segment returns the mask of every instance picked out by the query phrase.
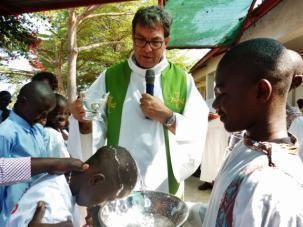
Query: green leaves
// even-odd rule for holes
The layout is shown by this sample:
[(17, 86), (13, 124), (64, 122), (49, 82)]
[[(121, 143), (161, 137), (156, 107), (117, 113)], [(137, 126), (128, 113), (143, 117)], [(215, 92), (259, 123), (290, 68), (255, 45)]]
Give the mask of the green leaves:
[(35, 47), (38, 43), (37, 34), (37, 30), (35, 26), (31, 20), (32, 19), (37, 16), (29, 14), (25, 15), (15, 16), (0, 16), (0, 48), (7, 54), (11, 57), (16, 57), (22, 55), (27, 57), (29, 49)]
[[(157, 0), (149, 1), (143, 1), (141, 0), (121, 3), (101, 5), (93, 11), (88, 11), (88, 7), (76, 8), (77, 17), (82, 19), (77, 28), (77, 44), (78, 48), (77, 69), (77, 83), (78, 89), (82, 89), (90, 85), (97, 77), (104, 70), (111, 65), (124, 59), (128, 58), (132, 50), (132, 38), (131, 23), (133, 16), (139, 7), (157, 4)], [(0, 48), (6, 48), (11, 55), (17, 51), (21, 54), (26, 55), (31, 62), (41, 62), (47, 71), (56, 73), (58, 77), (62, 79), (64, 88), (67, 88), (68, 63), (68, 47), (67, 30), (68, 14), (67, 9), (63, 10), (51, 11), (24, 16), (12, 17), (4, 17), (0, 16)], [(177, 54), (178, 50), (170, 50), (167, 55), (170, 60), (180, 65), (184, 68), (188, 68), (184, 58)], [(32, 22), (41, 18), (49, 24), (48, 28), (43, 29), (43, 33), (36, 34), (37, 30), (37, 24)], [(33, 55), (28, 53), (30, 47)], [(37, 40), (40, 40), (38, 44)]]

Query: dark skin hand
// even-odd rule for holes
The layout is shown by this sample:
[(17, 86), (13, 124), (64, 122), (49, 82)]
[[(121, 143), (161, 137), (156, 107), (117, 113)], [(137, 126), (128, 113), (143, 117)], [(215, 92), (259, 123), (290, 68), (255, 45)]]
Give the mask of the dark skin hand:
[(40, 201), (37, 206), (37, 208), (33, 217), (31, 221), (28, 226), (29, 227), (73, 227), (73, 225), (71, 221), (67, 221), (55, 224), (45, 224), (41, 223), (43, 217), (45, 212), (45, 203), (41, 201)]
[(77, 159), (69, 158), (31, 158), (31, 170), (32, 176), (41, 173), (46, 172), (50, 174), (63, 174), (72, 171), (82, 172), (88, 169), (89, 165)]

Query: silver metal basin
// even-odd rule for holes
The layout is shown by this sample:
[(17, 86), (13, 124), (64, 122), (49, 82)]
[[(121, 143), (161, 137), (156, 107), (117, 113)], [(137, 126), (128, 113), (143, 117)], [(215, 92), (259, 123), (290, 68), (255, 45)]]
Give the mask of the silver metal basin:
[(189, 210), (185, 202), (174, 196), (160, 192), (150, 191), (135, 191), (126, 198), (107, 203), (99, 209), (99, 221), (101, 226), (112, 227), (170, 227), (181, 226), (186, 220), (189, 214)]

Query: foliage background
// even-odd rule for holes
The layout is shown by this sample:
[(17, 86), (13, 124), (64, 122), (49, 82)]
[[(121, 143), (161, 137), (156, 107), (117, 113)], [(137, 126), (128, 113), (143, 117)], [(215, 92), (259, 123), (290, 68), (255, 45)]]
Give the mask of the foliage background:
[[(137, 1), (103, 5), (98, 8), (86, 19), (79, 24), (77, 30), (77, 46), (88, 50), (79, 51), (77, 61), (77, 86), (79, 90), (84, 89), (92, 83), (101, 72), (114, 63), (129, 57), (132, 50), (131, 27), (131, 22), (134, 14), (139, 7), (157, 4), (157, 0), (147, 1)], [(7, 32), (0, 33), (0, 48), (5, 49), (6, 53), (2, 55), (2, 59), (8, 60), (20, 55), (28, 59), (35, 71), (45, 70), (55, 73), (61, 78), (64, 91), (66, 91), (68, 70), (68, 30), (67, 26), (68, 16), (68, 9), (63, 10), (49, 11), (41, 13), (37, 13), (26, 16), (11, 18), (11, 26), (7, 28), (7, 22), (0, 21), (0, 32), (6, 27)], [(0, 67), (1, 79), (17, 84), (22, 83), (32, 76), (33, 72), (12, 71), (3, 64)], [(177, 50), (168, 50), (167, 55), (168, 59), (186, 69), (189, 69), (191, 65), (183, 55)], [(76, 9), (78, 16), (85, 11), (88, 7), (82, 7)], [(106, 14), (121, 14), (117, 16), (110, 16)], [(40, 20), (44, 20), (44, 22), (34, 23)], [(20, 35), (15, 33), (20, 31)], [(15, 36), (15, 40), (11, 38)]]

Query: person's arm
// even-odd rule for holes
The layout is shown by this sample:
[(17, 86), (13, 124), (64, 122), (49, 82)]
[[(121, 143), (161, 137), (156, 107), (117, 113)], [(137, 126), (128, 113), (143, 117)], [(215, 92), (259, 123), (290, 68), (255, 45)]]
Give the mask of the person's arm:
[[(88, 122), (83, 120), (84, 113), (80, 98), (71, 104), (71, 111), (69, 131), (69, 137), (67, 143), (67, 148), (70, 154), (74, 157), (76, 157), (82, 160), (85, 160), (91, 156), (97, 149), (105, 144), (107, 132), (107, 124), (105, 120), (104, 122), (98, 121)], [(103, 97), (102, 95), (106, 94), (105, 81), (105, 73), (103, 72), (90, 87), (85, 93), (85, 97), (94, 99)]]
[(85, 171), (89, 166), (77, 159), (69, 158), (39, 158), (23, 157), (21, 158), (0, 158), (0, 185), (8, 185), (16, 183), (23, 182), (31, 178), (30, 177), (40, 173), (47, 172), (51, 174), (61, 174), (66, 172), (75, 171)]
[(182, 143), (192, 143), (193, 141), (201, 143), (199, 145), (197, 144), (200, 148), (199, 147), (200, 152), (203, 151), (206, 134), (207, 131), (209, 110), (203, 98), (197, 89), (194, 82), (192, 77), (188, 75), (187, 80), (188, 85), (187, 86), (187, 96), (185, 105), (184, 110), (182, 114), (176, 112), (176, 126), (175, 141)]
[(181, 182), (192, 174), (197, 169), (201, 162), (201, 158), (204, 148), (207, 130), (208, 120), (208, 115), (209, 111), (207, 106), (204, 100), (199, 92), (196, 87), (192, 77), (189, 74), (187, 77), (187, 96), (183, 113), (175, 113), (176, 117), (175, 124), (175, 133), (171, 133), (171, 129), (168, 133), (169, 141), (169, 146), (173, 170), (177, 181)]
[(89, 167), (89, 165), (77, 159), (69, 158), (31, 158), (31, 174), (32, 176), (40, 173), (46, 172), (50, 174), (61, 174), (72, 171), (76, 171), (81, 172), (87, 170)]
[(31, 161), (30, 157), (23, 157), (21, 158), (0, 158), (0, 185), (7, 185), (25, 181), (31, 178)]
[[(92, 122), (83, 119), (85, 115), (85, 111), (83, 107), (82, 98), (84, 97), (79, 97), (74, 101), (72, 102), (70, 106), (70, 110), (72, 115), (79, 123), (79, 129), (81, 134), (88, 134), (92, 133)], [(105, 82), (105, 70), (94, 82), (85, 93), (85, 97), (101, 98), (103, 96), (102, 95), (106, 93)]]

